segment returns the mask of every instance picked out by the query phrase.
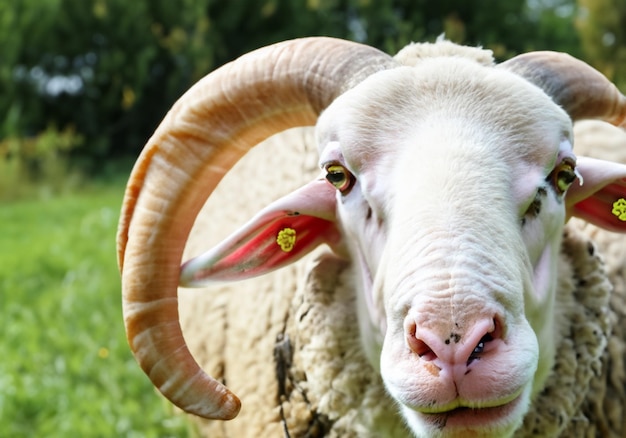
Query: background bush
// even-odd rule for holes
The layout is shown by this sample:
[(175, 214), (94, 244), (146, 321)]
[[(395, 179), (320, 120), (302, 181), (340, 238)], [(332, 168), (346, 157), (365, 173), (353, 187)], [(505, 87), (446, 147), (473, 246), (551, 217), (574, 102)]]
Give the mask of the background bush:
[(196, 80), (220, 65), (258, 47), (289, 38), (314, 35), (337, 36), (367, 43), (392, 53), (411, 40), (432, 40), (443, 32), (458, 43), (479, 44), (492, 49), (500, 61), (523, 51), (538, 49), (560, 50), (588, 59), (619, 83), (626, 84), (626, 2), (618, 0), (442, 0), (435, 2), (427, 0), (186, 0), (3, 0), (0, 5), (0, 113), (5, 115), (0, 131), (0, 138), (36, 138), (52, 126), (61, 132), (71, 129), (83, 142), (84, 147), (74, 148), (70, 154), (82, 170), (97, 170), (102, 161), (126, 155), (135, 156), (175, 99)]
[(80, 182), (81, 178), (77, 171), (70, 169), (68, 157), (71, 151), (82, 145), (84, 139), (69, 127), (60, 132), (52, 126), (37, 135), (32, 137), (7, 137), (0, 141), (0, 200), (12, 200), (35, 196), (44, 197), (76, 188)]

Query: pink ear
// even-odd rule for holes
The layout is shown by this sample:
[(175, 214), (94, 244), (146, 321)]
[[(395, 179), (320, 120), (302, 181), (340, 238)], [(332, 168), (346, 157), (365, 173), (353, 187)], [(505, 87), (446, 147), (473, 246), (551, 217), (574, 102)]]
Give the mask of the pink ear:
[(274, 202), (260, 212), (246, 224), (218, 245), (200, 256), (186, 262), (182, 267), (180, 279), (180, 286), (199, 286), (218, 281), (241, 280), (260, 275), (294, 262), (322, 243), (327, 243), (332, 247), (339, 244), (341, 236), (335, 224), (336, 198), (336, 190), (324, 180), (316, 180)]
[(566, 195), (566, 203), (568, 211), (568, 216), (576, 216), (605, 229), (616, 232), (626, 233), (626, 165), (612, 162), (584, 157), (578, 157), (576, 168), (583, 178), (582, 186), (575, 182), (569, 189)]

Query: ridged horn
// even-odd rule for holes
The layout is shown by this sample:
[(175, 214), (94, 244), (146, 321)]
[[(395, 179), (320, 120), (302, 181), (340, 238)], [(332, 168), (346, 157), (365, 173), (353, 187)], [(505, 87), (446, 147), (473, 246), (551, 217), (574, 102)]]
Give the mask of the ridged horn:
[(544, 90), (555, 102), (563, 107), (574, 121), (585, 119), (598, 119), (626, 128), (626, 97), (603, 75), (588, 64), (569, 55), (564, 53), (545, 51), (537, 51), (520, 55), (502, 63), (498, 67), (507, 69), (523, 77)]
[(122, 280), (123, 310), (128, 340), (134, 355), (154, 385), (173, 403), (184, 410), (202, 417), (223, 420), (234, 418), (240, 410), (240, 400), (222, 384), (204, 372), (189, 353), (179, 322), (177, 291), (182, 253), (195, 218), (208, 197), (225, 173), (252, 147), (273, 134), (292, 127), (314, 125), (320, 113), (341, 93), (372, 73), (397, 65), (391, 57), (371, 47), (337, 39), (318, 37), (287, 41), (269, 46), (247, 54), (209, 74), (186, 92), (171, 109), (144, 148), (133, 169), (126, 189), (117, 236), (118, 262)]

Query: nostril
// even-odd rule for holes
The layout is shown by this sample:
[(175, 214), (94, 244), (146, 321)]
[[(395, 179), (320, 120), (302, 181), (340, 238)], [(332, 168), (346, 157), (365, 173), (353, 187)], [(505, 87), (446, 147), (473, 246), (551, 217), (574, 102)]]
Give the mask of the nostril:
[(487, 333), (483, 335), (475, 346), (468, 359), (466, 364), (469, 365), (474, 361), (480, 358), (482, 354), (489, 350), (490, 345), (488, 344), (497, 339), (501, 334), (501, 324), (498, 323), (498, 319), (494, 317), (491, 330)]
[(427, 361), (431, 361), (436, 359), (437, 355), (433, 351), (425, 342), (419, 339), (413, 337), (412, 340), (409, 340), (409, 345), (412, 350), (421, 358)]
[(474, 349), (472, 354), (478, 355), (479, 354), (483, 353), (486, 344), (494, 339), (493, 338), (490, 334), (485, 334), (487, 335), (483, 336), (477, 345)]
[(479, 359), (481, 354), (484, 353), (486, 347), (489, 342), (493, 341), (491, 334), (486, 334), (488, 335), (483, 336), (474, 349), (470, 355), (468, 359), (466, 364), (469, 365), (475, 360)]
[(461, 364), (468, 366), (476, 361), (494, 354), (501, 343), (504, 333), (503, 325), (500, 318), (496, 315), (495, 317), (478, 320), (473, 324), (469, 325), (469, 329), (456, 333), (444, 332), (450, 333), (449, 337), (442, 340), (440, 334), (424, 327), (418, 327), (415, 321), (411, 318), (405, 321), (405, 341), (409, 351), (425, 361), (439, 361), (436, 363)]
[(431, 361), (437, 358), (437, 356), (428, 344), (422, 340), (416, 337), (416, 329), (413, 323), (409, 328), (406, 333), (407, 343), (410, 349), (421, 358), (427, 361)]

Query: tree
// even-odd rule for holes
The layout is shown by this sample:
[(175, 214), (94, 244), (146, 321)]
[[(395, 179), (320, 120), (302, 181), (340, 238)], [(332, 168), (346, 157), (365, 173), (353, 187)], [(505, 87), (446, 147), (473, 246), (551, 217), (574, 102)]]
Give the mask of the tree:
[(33, 136), (52, 125), (60, 127), (72, 126), (84, 137), (86, 154), (96, 159), (125, 150), (130, 145), (141, 145), (172, 102), (173, 96), (180, 94), (191, 81), (200, 76), (199, 70), (209, 70), (213, 60), (212, 46), (204, 43), (208, 28), (205, 10), (208, 1), (190, 0), (175, 3), (167, 1), (84, 0), (7, 0), (0, 5), (0, 46), (11, 48), (1, 54), (0, 86), (9, 92), (0, 97), (0, 111), (8, 116), (0, 129), (0, 138), (12, 135)]
[(626, 3), (622, 0), (578, 0), (580, 11), (579, 17), (576, 23), (580, 35), (585, 58), (605, 75), (616, 83), (621, 90), (626, 90)]
[[(195, 81), (218, 66), (256, 48), (285, 39), (314, 35), (328, 35), (360, 41), (393, 53), (410, 41), (433, 40), (443, 32), (454, 41), (492, 48), (498, 58), (504, 59), (522, 51), (546, 47), (567, 51), (578, 46), (570, 15), (549, 14), (552, 8), (534, 0), (534, 6), (528, 6), (525, 0), (442, 0), (435, 2), (424, 0), (179, 0), (4, 0), (0, 6), (0, 94), (0, 113), (6, 115), (0, 129), (0, 138), (36, 136), (52, 128), (62, 132), (75, 132), (84, 144), (74, 155), (99, 163), (104, 159), (126, 154), (136, 155), (174, 100)], [(550, 0), (550, 5), (571, 5), (574, 0)]]

